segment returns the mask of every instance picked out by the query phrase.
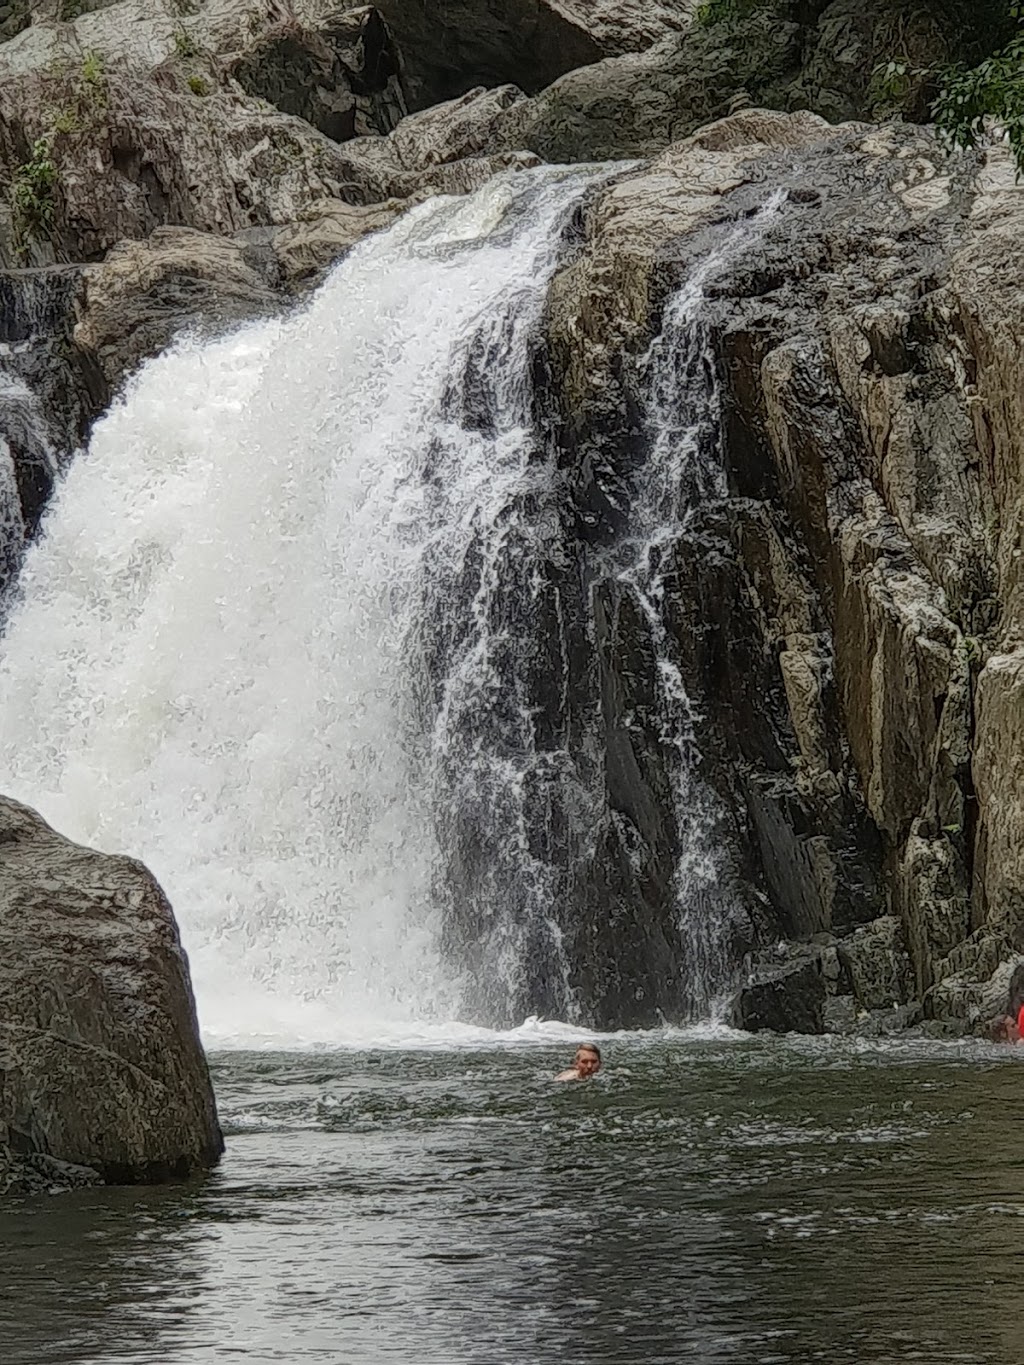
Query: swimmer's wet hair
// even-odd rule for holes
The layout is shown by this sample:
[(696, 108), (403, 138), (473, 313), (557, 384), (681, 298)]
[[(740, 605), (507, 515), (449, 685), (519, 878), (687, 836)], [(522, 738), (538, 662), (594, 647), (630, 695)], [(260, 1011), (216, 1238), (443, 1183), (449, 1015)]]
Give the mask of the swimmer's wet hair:
[(577, 1052), (582, 1051), (592, 1052), (597, 1058), (599, 1062), (602, 1061), (600, 1049), (596, 1044), (590, 1043), (579, 1044), (576, 1050)]

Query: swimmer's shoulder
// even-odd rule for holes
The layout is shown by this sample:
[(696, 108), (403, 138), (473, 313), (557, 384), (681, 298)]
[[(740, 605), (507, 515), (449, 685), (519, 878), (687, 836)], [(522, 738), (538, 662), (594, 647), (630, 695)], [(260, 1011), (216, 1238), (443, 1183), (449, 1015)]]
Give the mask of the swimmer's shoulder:
[(578, 1074), (575, 1069), (568, 1069), (557, 1075), (554, 1079), (558, 1082), (562, 1082), (576, 1080), (578, 1079)]

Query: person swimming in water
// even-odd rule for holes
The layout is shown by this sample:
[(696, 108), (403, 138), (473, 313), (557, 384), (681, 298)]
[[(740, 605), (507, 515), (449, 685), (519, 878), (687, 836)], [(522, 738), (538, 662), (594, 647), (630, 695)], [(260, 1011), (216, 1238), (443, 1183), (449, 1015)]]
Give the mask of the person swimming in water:
[(595, 1044), (583, 1044), (578, 1047), (572, 1067), (558, 1074), (554, 1079), (559, 1082), (566, 1081), (590, 1079), (600, 1070), (602, 1062), (600, 1050)]

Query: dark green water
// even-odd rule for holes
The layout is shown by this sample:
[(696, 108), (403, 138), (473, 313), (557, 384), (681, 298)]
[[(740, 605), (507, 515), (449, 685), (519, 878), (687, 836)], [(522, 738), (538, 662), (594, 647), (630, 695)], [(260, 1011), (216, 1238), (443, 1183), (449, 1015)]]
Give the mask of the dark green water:
[(690, 1038), (610, 1042), (603, 1078), (587, 1085), (554, 1086), (549, 1077), (571, 1048), (409, 1053), (223, 1054), (212, 1059), (229, 1146), (222, 1168), (204, 1183), (170, 1189), (89, 1191), (9, 1206), (0, 1216), (0, 1363), (14, 1365), (245, 1362), (432, 1365), (774, 1362), (978, 1362), (1021, 1365), (1024, 1184), (1020, 1090), (1024, 1049)]

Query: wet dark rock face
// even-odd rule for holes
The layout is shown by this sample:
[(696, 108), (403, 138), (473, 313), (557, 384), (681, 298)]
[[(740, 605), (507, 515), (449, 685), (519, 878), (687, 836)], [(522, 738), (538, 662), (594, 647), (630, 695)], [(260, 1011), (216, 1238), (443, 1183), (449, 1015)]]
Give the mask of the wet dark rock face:
[(813, 955), (776, 967), (766, 966), (740, 996), (733, 1021), (736, 1026), (752, 1032), (767, 1031), (819, 1034), (825, 1032), (826, 985), (820, 960)]
[[(994, 272), (965, 274), (981, 224), (1007, 220), (1011, 205), (1001, 189), (979, 194), (976, 163), (947, 160), (927, 135), (911, 130), (836, 129), (752, 114), (725, 121), (595, 199), (586, 215), (584, 251), (554, 284), (549, 334), (566, 454), (597, 541), (635, 466), (644, 353), (666, 318), (665, 301), (723, 235), (779, 188), (785, 199), (774, 218), (708, 280), (704, 306), (721, 404), (720, 485), (679, 528), (666, 588), (667, 615), (686, 689), (693, 702), (701, 778), (720, 800), (716, 837), (730, 846), (754, 940), (735, 1016), (755, 1027), (819, 1029), (847, 1014), (855, 1027), (980, 1026), (990, 1005), (989, 974), (1020, 950), (1023, 920), (1013, 888), (998, 889), (978, 868), (994, 821), (1003, 850), (1018, 849), (1018, 817), (992, 797), (1005, 791), (994, 748), (977, 764), (979, 715), (1018, 744), (1016, 621), (1005, 596), (1017, 573), (993, 532), (1003, 476), (978, 446), (977, 374), (994, 368), (987, 341), (975, 353), (964, 340), (965, 293), (994, 288)], [(820, 942), (834, 962), (809, 995), (774, 954), (777, 939)], [(643, 932), (618, 932), (611, 917), (597, 935), (604, 960), (631, 960)], [(612, 667), (632, 676), (643, 649), (644, 624), (626, 621)], [(640, 809), (651, 789), (635, 767), (608, 814)], [(647, 938), (674, 922), (663, 890), (648, 907)], [(666, 827), (650, 838), (668, 863), (681, 831)], [(997, 156), (983, 173), (990, 185), (1013, 177)], [(630, 836), (643, 846), (642, 822), (626, 816)], [(651, 732), (636, 707), (623, 706), (649, 740)], [(989, 392), (997, 414), (1005, 401), (993, 378)], [(642, 905), (635, 880), (626, 899)]]
[[(535, 369), (537, 429), (565, 480), (559, 552), (545, 600), (534, 609), (530, 693), (550, 757), (571, 763), (572, 779), (533, 804), (532, 838), (558, 892), (550, 899), (576, 1007), (595, 1026), (641, 1025), (686, 1015), (710, 949), (687, 921), (688, 895), (699, 920), (719, 926), (717, 985), (745, 958), (735, 1017), (756, 1028), (971, 1026), (988, 1007), (987, 978), (1019, 947), (1022, 919), (1011, 887), (995, 902), (978, 869), (978, 847), (988, 848), (974, 764), (978, 677), (989, 651), (1001, 651), (999, 553), (984, 506), (1001, 493), (984, 479), (971, 413), (976, 362), (963, 347), (963, 258), (992, 201), (977, 192), (978, 163), (947, 158), (929, 135), (913, 129), (833, 128), (807, 115), (789, 118), (750, 111), (712, 126), (652, 164), (594, 192), (575, 230), (580, 243), (551, 287), (544, 350)], [(703, 401), (718, 413), (700, 439), (717, 472), (697, 481), (660, 562), (654, 623), (621, 556), (653, 472), (651, 449), (658, 422), (688, 421)], [(737, 242), (708, 277), (700, 312), (709, 389), (703, 398), (681, 375), (675, 410), (651, 415), (650, 346), (659, 331), (680, 349), (667, 301), (728, 237)], [(561, 966), (540, 939), (530, 958), (520, 1006), (556, 1013)], [(664, 666), (676, 667), (692, 706), (692, 740), (664, 709)], [(816, 943), (817, 969), (779, 972), (778, 940)], [(455, 899), (453, 942), (465, 948), (480, 929), (474, 898)], [(1017, 724), (1002, 663), (992, 728)], [(692, 874), (694, 830), (715, 891)], [(988, 801), (1005, 841), (1004, 806)], [(584, 811), (590, 837), (570, 837)], [(455, 877), (473, 883), (468, 861)], [(569, 788), (584, 799), (566, 808)]]
[(231, 69), (233, 77), (247, 94), (265, 99), (282, 112), (302, 119), (336, 142), (370, 134), (387, 135), (408, 111), (400, 76), (400, 55), (391, 33), (378, 10), (370, 8), (333, 14), (318, 30), (306, 30), (294, 21), (280, 23), (263, 31)]
[(91, 359), (80, 351), (74, 340), (75, 308), (81, 289), (81, 272), (73, 268), (0, 273), (0, 453), (6, 465), (0, 497), (3, 532), (0, 553), (0, 594), (8, 587), (17, 573), (25, 543), (34, 535), (61, 469), (83, 441), (90, 424), (108, 400), (108, 390)]
[(481, 4), (476, 0), (457, 0), (440, 9), (428, 0), (385, 0), (378, 7), (395, 34), (406, 64), (406, 77), (412, 107), (419, 109), (458, 96), (477, 85), (492, 86), (512, 82), (529, 91), (540, 90), (565, 72), (600, 60), (606, 53), (585, 24), (574, 21), (571, 10), (547, 0), (514, 0), (502, 5)]

